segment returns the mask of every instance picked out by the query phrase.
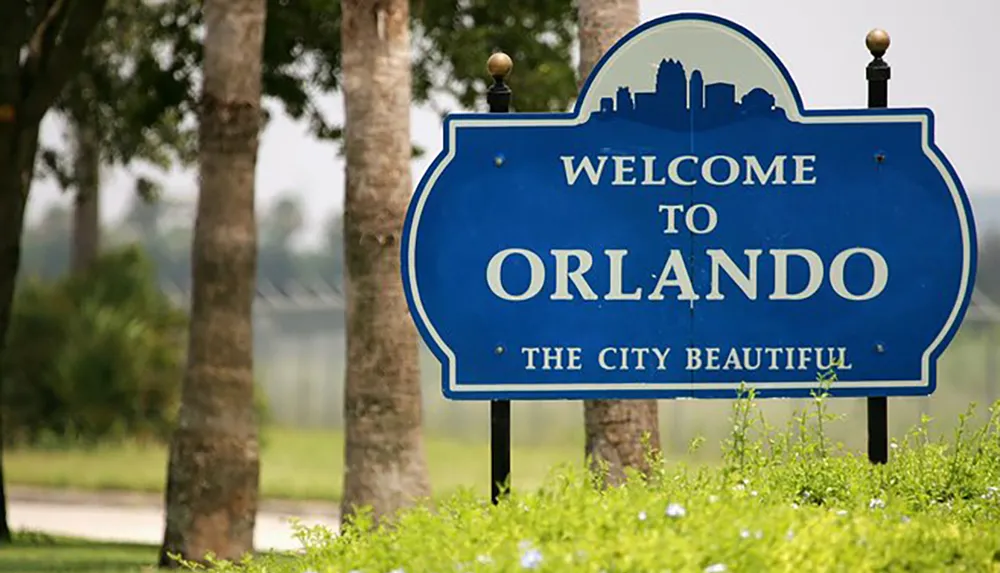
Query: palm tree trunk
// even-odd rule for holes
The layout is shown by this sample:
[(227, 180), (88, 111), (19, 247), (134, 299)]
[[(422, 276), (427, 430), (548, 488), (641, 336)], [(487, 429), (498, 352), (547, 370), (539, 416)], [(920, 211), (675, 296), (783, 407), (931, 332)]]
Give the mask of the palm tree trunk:
[(74, 168), (73, 175), (76, 191), (73, 215), (73, 224), (71, 254), (71, 272), (77, 273), (88, 268), (98, 255), (100, 239), (100, 219), (99, 200), (100, 178), (100, 144), (96, 128), (84, 115), (74, 121), (74, 133), (76, 141), (74, 152)]
[[(644, 472), (648, 470), (646, 445), (642, 440), (648, 435), (648, 446), (655, 451), (660, 449), (657, 402), (653, 400), (590, 400), (584, 402), (585, 436), (585, 454), (593, 469), (608, 471), (604, 477), (608, 485), (616, 485), (624, 482), (626, 467)], [(579, 81), (581, 86), (605, 52), (624, 35), (639, 24), (639, 0), (580, 0), (578, 5), (580, 50)]]
[(421, 433), (422, 413), (417, 334), (408, 312), (402, 287), (399, 250), (401, 230), (411, 191), (410, 95), (411, 91), (409, 11), (408, 0), (343, 0), (342, 5), (342, 62), (345, 105), (345, 144), (346, 166), (345, 227), (347, 360), (345, 390), (346, 444), (342, 518), (349, 519), (359, 507), (371, 507), (373, 519), (383, 518), (429, 494), (430, 490)]
[(255, 173), (261, 113), (261, 57), (266, 0), (205, 0), (204, 78), (199, 127), (200, 188), (192, 251), (192, 304), (187, 368), (183, 384), (179, 421), (171, 442), (166, 493), (166, 521), (160, 566), (178, 566), (169, 554), (176, 553), (187, 559), (202, 562), (210, 551), (218, 558), (236, 560), (252, 550), (258, 498), (259, 466), (258, 424), (254, 407), (252, 336), (252, 306), (255, 290), (257, 236), (254, 208)]

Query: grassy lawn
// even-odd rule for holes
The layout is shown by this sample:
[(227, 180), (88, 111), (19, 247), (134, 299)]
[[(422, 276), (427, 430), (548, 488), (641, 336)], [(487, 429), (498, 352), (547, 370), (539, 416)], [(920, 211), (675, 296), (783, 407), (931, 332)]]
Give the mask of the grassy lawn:
[[(165, 447), (127, 444), (86, 449), (16, 449), (5, 452), (4, 461), (7, 483), (15, 485), (93, 490), (114, 490), (161, 492), (165, 484), (167, 452)], [(342, 432), (323, 430), (299, 430), (270, 428), (265, 431), (261, 465), (261, 487), (263, 497), (275, 499), (338, 500), (342, 489), (344, 439)], [(489, 443), (470, 443), (426, 437), (425, 442), (432, 483), (436, 494), (446, 494), (462, 485), (488, 491), (489, 475)], [(541, 483), (552, 466), (568, 462), (582, 462), (582, 445), (514, 447), (512, 454), (512, 473), (518, 487), (534, 487)]]
[[(428, 440), (428, 454), (439, 495), (459, 485), (476, 485), (478, 491), (442, 495), (432, 508), (417, 507), (403, 513), (393, 527), (369, 531), (364, 520), (347, 526), (340, 536), (314, 529), (302, 554), (258, 555), (246, 566), (221, 566), (215, 573), (285, 573), (359, 571), (571, 571), (637, 573), (668, 571), (703, 573), (835, 571), (865, 572), (914, 571), (1000, 571), (1000, 409), (975, 424), (960, 421), (951, 437), (933, 441), (920, 426), (895, 441), (888, 464), (878, 466), (835, 446), (826, 433), (830, 414), (822, 400), (800, 419), (801, 425), (788, 433), (763, 424), (753, 401), (741, 401), (730, 419), (732, 432), (720, 464), (703, 466), (655, 462), (647, 479), (609, 490), (595, 489), (592, 477), (565, 466), (546, 480), (550, 466), (578, 460), (579, 447), (517, 450), (514, 471), (522, 487), (497, 507), (483, 504), (488, 466), (487, 446)], [(62, 485), (156, 490), (164, 468), (163, 449), (105, 448), (88, 452), (15, 452), (10, 455), (13, 482), (24, 483), (24, 468), (35, 468), (36, 476), (62, 474)], [(271, 431), (264, 456), (264, 490), (271, 497), (333, 497), (338, 491), (342, 440), (332, 432)], [(157, 550), (152, 547), (88, 542), (23, 534), (13, 547), (0, 547), (0, 573), (97, 572), (151, 573)], [(89, 481), (69, 480), (71, 475), (88, 475)], [(57, 485), (50, 479), (33, 485)]]
[(158, 548), (150, 546), (110, 543), (97, 543), (30, 533), (23, 533), (16, 536), (13, 545), (0, 547), (0, 572), (8, 573), (142, 573), (155, 570)]

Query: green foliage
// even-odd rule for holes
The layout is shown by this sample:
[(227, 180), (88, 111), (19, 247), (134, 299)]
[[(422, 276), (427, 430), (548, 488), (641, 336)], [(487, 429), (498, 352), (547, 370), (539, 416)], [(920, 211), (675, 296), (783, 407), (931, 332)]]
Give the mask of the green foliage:
[[(202, 52), (202, 4), (193, 0), (109, 0), (101, 22), (89, 38), (80, 70), (63, 90), (55, 107), (72, 120), (100, 128), (101, 152), (105, 161), (127, 165), (138, 158), (166, 169), (174, 162), (189, 163), (195, 156), (194, 122)], [(457, 101), (463, 108), (474, 109), (482, 102), (487, 84), (485, 61), (494, 50), (505, 50), (515, 61), (513, 108), (523, 111), (565, 111), (576, 95), (576, 74), (572, 59), (575, 36), (576, 6), (569, 0), (517, 0), (512, 2), (419, 0), (411, 8), (413, 27), (413, 97), (418, 102), (434, 102), (433, 95), (444, 95)], [(340, 41), (341, 8), (338, 0), (267, 0), (262, 77), (264, 95), (277, 99), (292, 118), (306, 120), (315, 136), (325, 139), (340, 139), (342, 127), (330, 123), (316, 104), (316, 95), (340, 89), (341, 48)], [(47, 147), (40, 152), (42, 173), (54, 177), (66, 189), (74, 179), (65, 157)], [(141, 178), (140, 187), (151, 183)]]
[[(186, 33), (183, 38), (177, 34), (177, 29), (166, 25), (170, 12), (162, 2), (124, 0), (108, 0), (102, 19), (88, 40), (80, 70), (63, 89), (55, 107), (75, 124), (88, 126), (97, 133), (102, 163), (128, 165), (137, 160), (142, 160), (165, 170), (177, 162), (188, 164), (195, 158), (194, 124), (184, 121), (194, 113), (194, 70), (183, 57), (165, 59), (164, 54), (170, 47), (184, 39), (191, 40)], [(51, 176), (65, 189), (73, 185), (74, 179), (70, 161), (52, 148), (44, 148), (40, 154), (42, 175)], [(144, 196), (148, 194), (152, 181), (140, 176), (136, 191)]]
[(436, 92), (453, 96), (464, 109), (479, 109), (489, 80), (484, 69), (487, 56), (497, 50), (506, 52), (514, 62), (511, 81), (513, 91), (512, 110), (526, 112), (565, 111), (576, 96), (577, 88), (576, 70), (571, 57), (576, 37), (576, 3), (569, 0), (515, 0), (503, 2), (480, 0), (457, 2), (438, 0), (416, 0), (413, 11), (417, 26), (417, 48), (414, 52), (414, 90), (420, 100)]
[(43, 440), (68, 438), (91, 441), (128, 436), (166, 438), (176, 415), (183, 369), (186, 317), (159, 292), (151, 265), (138, 249), (131, 247), (102, 255), (87, 272), (50, 284), (31, 281), (21, 285), (15, 302), (7, 349), (3, 359), (3, 436), (6, 443), (38, 443)]
[(217, 572), (262, 572), (509, 571), (514, 570), (620, 572), (678, 571), (707, 572), (767, 571), (1000, 571), (1000, 403), (993, 405), (989, 419), (973, 428), (973, 417), (964, 415), (951, 441), (931, 443), (923, 426), (905, 440), (892, 446), (889, 464), (879, 467), (828, 442), (825, 431), (834, 421), (826, 412), (826, 395), (822, 391), (785, 431), (774, 431), (757, 414), (752, 394), (737, 403), (723, 467), (693, 469), (651, 456), (652, 473), (644, 479), (634, 475), (623, 488), (594, 488), (594, 476), (570, 466), (559, 468), (538, 492), (516, 492), (494, 509), (477, 492), (465, 491), (437, 503), (401, 512), (391, 524), (373, 525), (365, 511), (338, 535), (322, 527), (298, 528), (305, 550), (290, 561), (287, 556), (263, 555), (236, 565), (216, 561)]
[[(413, 58), (413, 95), (416, 102), (429, 102), (434, 94), (454, 98), (464, 108), (471, 109), (484, 99), (488, 79), (485, 64), (490, 54), (499, 49), (509, 53), (515, 61), (514, 108), (523, 111), (565, 111), (576, 94), (576, 76), (572, 58), (575, 35), (576, 7), (570, 0), (518, 0), (513, 2), (420, 0), (411, 7), (414, 43)], [(276, 98), (292, 118), (307, 120), (314, 135), (324, 139), (340, 139), (342, 127), (330, 124), (316, 104), (317, 94), (338, 91), (341, 81), (340, 2), (336, 0), (268, 0), (263, 51), (263, 89), (266, 96)], [(149, 73), (135, 76), (137, 88), (148, 94), (169, 94), (162, 107), (148, 108), (162, 114), (168, 109), (191, 110), (195, 96), (191, 87), (202, 57), (199, 35), (202, 26), (200, 4), (191, 0), (164, 0), (155, 4), (158, 16), (154, 37), (163, 44), (164, 57), (156, 63), (148, 59)], [(159, 117), (150, 113), (146, 121)]]

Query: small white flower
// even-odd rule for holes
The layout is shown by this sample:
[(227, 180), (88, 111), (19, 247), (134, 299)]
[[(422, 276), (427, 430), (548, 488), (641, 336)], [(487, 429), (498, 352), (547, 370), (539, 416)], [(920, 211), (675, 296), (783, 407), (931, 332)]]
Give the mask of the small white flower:
[(870, 499), (869, 508), (873, 510), (876, 509), (884, 509), (886, 505), (885, 501), (879, 498)]
[(898, 449), (899, 445), (897, 444), (899, 443), (893, 442), (890, 444), (890, 448), (894, 449)]
[(839, 516), (845, 516), (849, 513), (845, 510), (839, 510), (835, 513)]
[(717, 495), (716, 495), (713, 494), (708, 497), (708, 501), (711, 503), (716, 503), (718, 500), (719, 499)]
[(798, 503), (792, 502), (791, 505), (792, 509), (797, 509), (800, 507)]
[(638, 514), (638, 519), (641, 521), (645, 521), (647, 518), (647, 513), (644, 511), (640, 511)]
[(520, 560), (521, 567), (525, 569), (536, 569), (541, 563), (543, 558), (541, 552), (532, 548), (523, 553)]
[(727, 567), (721, 563), (716, 563), (705, 568), (703, 573), (724, 573), (727, 571)]
[(740, 533), (740, 537), (744, 539), (746, 539), (750, 537), (750, 531), (746, 529), (742, 529)]
[(679, 504), (675, 503), (670, 503), (666, 509), (666, 515), (669, 517), (678, 518), (686, 516), (686, 511), (684, 507)]
[(794, 533), (790, 528), (786, 533), (786, 540), (792, 540), (794, 537)]
[(486, 555), (481, 555), (477, 556), (476, 561), (481, 564), (491, 564), (492, 560), (490, 556)]
[(750, 493), (751, 496), (756, 497), (758, 494), (759, 493), (755, 490), (752, 490)]

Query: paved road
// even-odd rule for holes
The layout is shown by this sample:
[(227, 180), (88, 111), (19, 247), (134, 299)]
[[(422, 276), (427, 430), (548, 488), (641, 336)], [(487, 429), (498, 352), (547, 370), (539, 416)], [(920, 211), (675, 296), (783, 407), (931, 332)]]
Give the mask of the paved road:
[[(92, 501), (78, 501), (30, 499), (12, 497), (8, 503), (8, 519), (13, 530), (31, 530), (54, 534), (105, 541), (119, 541), (152, 544), (159, 544), (162, 540), (164, 517), (162, 506), (140, 503), (112, 505), (99, 499)], [(289, 514), (265, 510), (258, 513), (255, 530), (255, 548), (259, 550), (275, 549), (280, 550), (300, 549), (300, 543), (294, 538)], [(309, 515), (305, 512), (295, 514), (303, 525), (315, 525), (320, 524), (333, 528), (337, 527), (337, 519), (330, 515)]]

